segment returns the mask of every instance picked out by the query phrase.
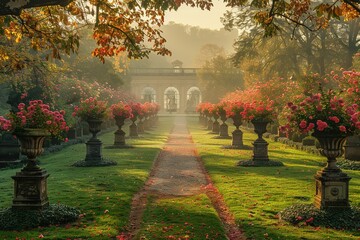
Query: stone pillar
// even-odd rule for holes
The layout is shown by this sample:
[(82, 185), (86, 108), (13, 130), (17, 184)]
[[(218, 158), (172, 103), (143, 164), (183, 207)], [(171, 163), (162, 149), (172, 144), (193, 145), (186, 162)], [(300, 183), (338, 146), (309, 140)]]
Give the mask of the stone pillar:
[(350, 207), (349, 200), (349, 182), (351, 178), (341, 171), (337, 172), (329, 172), (323, 169), (318, 171), (314, 178), (316, 182), (316, 192), (314, 204), (317, 208), (321, 209), (328, 208), (346, 208)]
[(49, 204), (47, 193), (47, 179), (50, 175), (44, 169), (40, 171), (28, 172), (25, 171), (17, 172), (15, 176), (11, 176), (14, 180), (14, 196), (13, 201), (12, 208), (17, 209), (41, 209), (46, 208)]
[(243, 132), (239, 129), (235, 129), (232, 133), (232, 146), (234, 147), (238, 147), (240, 148), (244, 146), (243, 143)]

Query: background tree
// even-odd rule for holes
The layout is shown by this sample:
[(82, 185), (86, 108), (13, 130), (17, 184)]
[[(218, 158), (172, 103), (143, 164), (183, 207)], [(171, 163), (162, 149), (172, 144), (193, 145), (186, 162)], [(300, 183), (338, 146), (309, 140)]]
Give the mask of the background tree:
[(203, 101), (218, 102), (220, 98), (224, 96), (228, 92), (233, 91), (238, 88), (243, 88), (244, 84), (241, 71), (233, 66), (232, 61), (223, 56), (219, 55), (205, 62), (200, 71), (198, 75), (200, 84), (203, 90)]
[(347, 68), (351, 67), (352, 55), (356, 53), (358, 44), (358, 30), (359, 24), (358, 19), (346, 22), (342, 21), (329, 21), (329, 27), (316, 31), (311, 31), (305, 27), (299, 27), (295, 29), (284, 21), (281, 24), (283, 30), (270, 38), (263, 38), (263, 33), (264, 29), (257, 27), (256, 23), (252, 17), (253, 11), (241, 9), (229, 11), (225, 14), (222, 20), (226, 29), (238, 28), (243, 30), (235, 43), (235, 53), (233, 57), (234, 62), (244, 71), (244, 77), (246, 82), (250, 84), (255, 80), (264, 81), (276, 77), (290, 78), (300, 80), (304, 77), (313, 73), (318, 73), (323, 76), (330, 71), (334, 69)]

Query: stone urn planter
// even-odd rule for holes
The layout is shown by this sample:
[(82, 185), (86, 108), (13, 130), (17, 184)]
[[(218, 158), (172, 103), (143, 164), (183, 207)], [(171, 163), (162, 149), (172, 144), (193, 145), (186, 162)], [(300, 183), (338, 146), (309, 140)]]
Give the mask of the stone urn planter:
[(213, 117), (212, 114), (208, 114), (207, 117), (208, 117), (207, 124), (207, 130), (212, 130), (213, 123), (212, 118)]
[(49, 204), (47, 193), (47, 179), (49, 175), (46, 170), (41, 169), (37, 163), (37, 157), (42, 154), (44, 150), (43, 147), (44, 141), (46, 137), (50, 136), (50, 133), (46, 129), (25, 128), (23, 131), (14, 133), (17, 137), (20, 143), (20, 152), (27, 157), (27, 162), (20, 172), (17, 172), (15, 176), (11, 176), (14, 180), (14, 195), (12, 208), (21, 209), (41, 209), (46, 208)]
[(270, 121), (265, 119), (254, 119), (250, 121), (252, 123), (254, 127), (254, 131), (258, 136), (258, 137), (253, 143), (253, 155), (251, 160), (247, 161), (240, 161), (237, 165), (244, 166), (284, 166), (281, 162), (269, 160), (268, 153), (268, 143), (263, 139), (263, 135), (267, 130), (266, 131), (267, 126)]
[(226, 139), (231, 138), (228, 133), (228, 125), (226, 123), (227, 118), (226, 116), (226, 112), (224, 111), (220, 113), (220, 118), (222, 122), (222, 123), (219, 127), (219, 138), (223, 138)]
[(218, 121), (219, 117), (219, 115), (217, 114), (213, 114), (214, 122), (213, 120), (212, 127), (212, 133), (215, 134), (219, 134), (219, 130), (220, 132), (219, 127), (220, 125)]
[(106, 160), (103, 158), (102, 151), (102, 141), (97, 138), (97, 134), (101, 131), (101, 126), (103, 122), (101, 119), (96, 119), (90, 118), (85, 121), (88, 123), (89, 127), (89, 131), (92, 135), (90, 139), (86, 142), (86, 156), (84, 161), (82, 161), (76, 162), (73, 166), (79, 167), (96, 166), (101, 166), (116, 165), (116, 162), (110, 160)]
[(320, 147), (319, 151), (321, 155), (327, 157), (327, 164), (324, 168), (317, 172), (315, 176), (316, 186), (316, 192), (314, 205), (318, 208), (324, 209), (333, 208), (350, 208), (348, 193), (349, 189), (349, 182), (351, 178), (346, 173), (342, 172), (340, 168), (336, 164), (336, 158), (342, 156), (344, 152), (343, 146), (346, 140), (346, 136), (336, 135), (326, 135), (317, 133), (313, 133), (312, 136), (316, 138), (320, 142)]
[(145, 133), (144, 126), (144, 120), (143, 122), (144, 117), (140, 115), (138, 118), (139, 120), (137, 124), (137, 128), (138, 134), (143, 134)]
[(244, 146), (243, 143), (243, 133), (239, 128), (241, 124), (241, 117), (239, 113), (237, 114), (236, 114), (232, 117), (233, 123), (233, 124), (236, 128), (232, 133), (232, 146), (236, 147), (241, 148)]
[(134, 138), (135, 138), (139, 137), (138, 132), (138, 127), (136, 123), (135, 123), (137, 119), (137, 116), (135, 116), (129, 120), (133, 121), (132, 122), (130, 126), (129, 127), (129, 137)]
[(126, 118), (124, 117), (117, 116), (113, 119), (115, 119), (115, 123), (118, 128), (115, 132), (114, 135), (114, 145), (107, 147), (110, 148), (130, 148), (133, 146), (127, 145), (126, 144), (125, 135), (126, 133), (122, 130), (122, 126), (124, 125)]
[(207, 123), (208, 119), (207, 121), (207, 115), (204, 113), (202, 113), (201, 116), (201, 124), (203, 127), (207, 127)]
[(86, 144), (87, 148), (87, 152), (86, 156), (85, 161), (94, 162), (98, 162), (102, 161), (103, 157), (102, 156), (102, 143), (97, 137), (97, 132), (98, 134), (101, 130), (101, 126), (103, 121), (99, 119), (88, 119), (87, 122), (89, 126), (89, 130), (92, 135), (91, 137)]

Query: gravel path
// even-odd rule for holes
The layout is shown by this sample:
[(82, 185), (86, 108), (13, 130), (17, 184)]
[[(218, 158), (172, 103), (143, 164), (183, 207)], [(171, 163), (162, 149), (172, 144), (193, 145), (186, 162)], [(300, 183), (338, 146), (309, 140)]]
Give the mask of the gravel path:
[(211, 201), (213, 206), (216, 210), (224, 226), (229, 240), (241, 240), (246, 239), (241, 231), (236, 224), (233, 216), (226, 205), (222, 196), (212, 182), (210, 177), (207, 173), (197, 153), (196, 147), (187, 129), (185, 117), (175, 117), (174, 128), (170, 134), (167, 142), (156, 159), (148, 180), (142, 190), (135, 195), (133, 199), (129, 223), (126, 232), (121, 233), (121, 239), (133, 239), (137, 234), (141, 226), (143, 214), (147, 204), (147, 194), (153, 194), (158, 197), (175, 196), (185, 196), (196, 195), (205, 192)]
[(156, 193), (164, 195), (185, 196), (198, 194), (201, 190), (201, 187), (207, 184), (206, 178), (195, 155), (195, 147), (188, 132), (186, 125), (186, 119), (183, 117), (175, 119), (175, 125), (173, 130), (169, 137), (168, 141), (159, 155), (154, 171), (149, 179), (150, 185), (147, 190), (158, 192)]

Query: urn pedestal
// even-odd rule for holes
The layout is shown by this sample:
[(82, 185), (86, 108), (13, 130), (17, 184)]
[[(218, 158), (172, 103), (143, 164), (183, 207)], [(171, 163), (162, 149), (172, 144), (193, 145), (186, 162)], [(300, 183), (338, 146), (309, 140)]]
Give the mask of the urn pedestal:
[(233, 121), (233, 125), (237, 128), (232, 132), (232, 146), (237, 148), (241, 148), (244, 147), (243, 142), (243, 133), (239, 128), (241, 124), (241, 116), (238, 114), (236, 114), (233, 118), (232, 116)]
[(132, 123), (131, 124), (129, 127), (129, 137), (134, 138), (135, 138), (139, 137), (138, 132), (138, 128), (135, 122), (136, 122), (137, 118), (135, 115), (133, 118), (131, 118)]
[(252, 121), (253, 126), (254, 124), (254, 130), (256, 134), (257, 132), (258, 137), (253, 143), (253, 155), (252, 160), (255, 161), (269, 161), (268, 154), (268, 143), (264, 140), (262, 136), (266, 131), (267, 124), (270, 122), (266, 121)]
[(132, 148), (132, 146), (128, 145), (126, 145), (126, 141), (125, 134), (126, 134), (122, 129), (122, 127), (126, 118), (122, 117), (115, 117), (115, 124), (116, 124), (118, 128), (114, 133), (114, 145), (106, 147), (107, 148)]
[(211, 132), (213, 124), (212, 118), (212, 115), (210, 115), (208, 116), (207, 125), (207, 130), (210, 130)]
[(219, 130), (220, 132), (219, 127), (220, 125), (218, 121), (219, 116), (216, 114), (213, 115), (214, 119), (214, 122), (212, 124), (212, 133), (215, 134), (219, 134)]
[(125, 118), (119, 117), (115, 117), (115, 122), (118, 128), (118, 129), (114, 134), (114, 146), (121, 146), (125, 145), (125, 133), (122, 129), (122, 127), (124, 124)]
[(102, 142), (97, 137), (97, 133), (101, 132), (101, 128), (102, 120), (98, 119), (87, 119), (87, 122), (89, 126), (89, 131), (90, 131), (92, 135), (90, 139), (86, 142), (86, 155), (85, 160), (74, 163), (73, 166), (78, 167), (105, 166), (115, 165), (118, 164), (114, 161), (104, 159), (102, 153)]
[(12, 206), (12, 208), (17, 209), (26, 209), (30, 210), (37, 209), (42, 209), (48, 207), (49, 205), (47, 186), (47, 179), (49, 175), (46, 170), (42, 170), (34, 172), (27, 172), (25, 171), (17, 172), (15, 176), (12, 176), (12, 179), (14, 179), (14, 196)]
[(338, 208), (350, 208), (349, 199), (349, 182), (351, 178), (346, 173), (342, 172), (340, 168), (336, 164), (336, 158), (341, 156), (344, 152), (343, 147), (346, 138), (339, 136), (322, 136), (318, 134), (313, 134), (314, 137), (317, 138), (320, 144), (320, 155), (327, 157), (327, 164), (324, 168), (317, 172), (315, 176), (314, 176), (316, 184), (316, 192), (314, 204), (317, 208), (321, 209)]
[(92, 136), (86, 143), (86, 149), (87, 149), (85, 161), (89, 163), (88, 164), (92, 165), (102, 161), (103, 160), (102, 153), (102, 143), (97, 137), (97, 133), (101, 131), (101, 128), (102, 120), (92, 119), (87, 120), (87, 121), (89, 125), (89, 131), (91, 132)]
[(283, 166), (283, 163), (276, 161), (270, 160), (268, 156), (268, 146), (269, 144), (262, 138), (263, 134), (267, 131), (266, 128), (269, 121), (264, 119), (260, 119), (256, 120), (251, 120), (251, 124), (252, 123), (254, 127), (254, 131), (258, 136), (258, 137), (253, 143), (253, 155), (251, 159), (247, 161), (241, 161), (237, 164), (240, 166)]
[(139, 116), (139, 120), (137, 126), (138, 134), (144, 134), (145, 132), (144, 128), (144, 124), (143, 117), (141, 116)]
[(219, 127), (219, 138), (227, 139), (231, 138), (228, 133), (228, 125), (226, 124), (227, 116), (226, 118), (226, 113), (224, 110), (224, 112), (220, 114), (220, 118), (222, 122), (222, 123)]
[(43, 129), (24, 129), (24, 131), (15, 133), (20, 143), (20, 148), (21, 154), (27, 156), (27, 164), (21, 171), (16, 173), (16, 175), (11, 177), (14, 179), (14, 195), (12, 208), (17, 209), (27, 209), (25, 210), (42, 209), (48, 207), (49, 203), (47, 192), (47, 179), (49, 175), (46, 171), (40, 168), (37, 164), (37, 157), (42, 154), (44, 150), (43, 147), (44, 141), (47, 136), (50, 136), (49, 132)]

